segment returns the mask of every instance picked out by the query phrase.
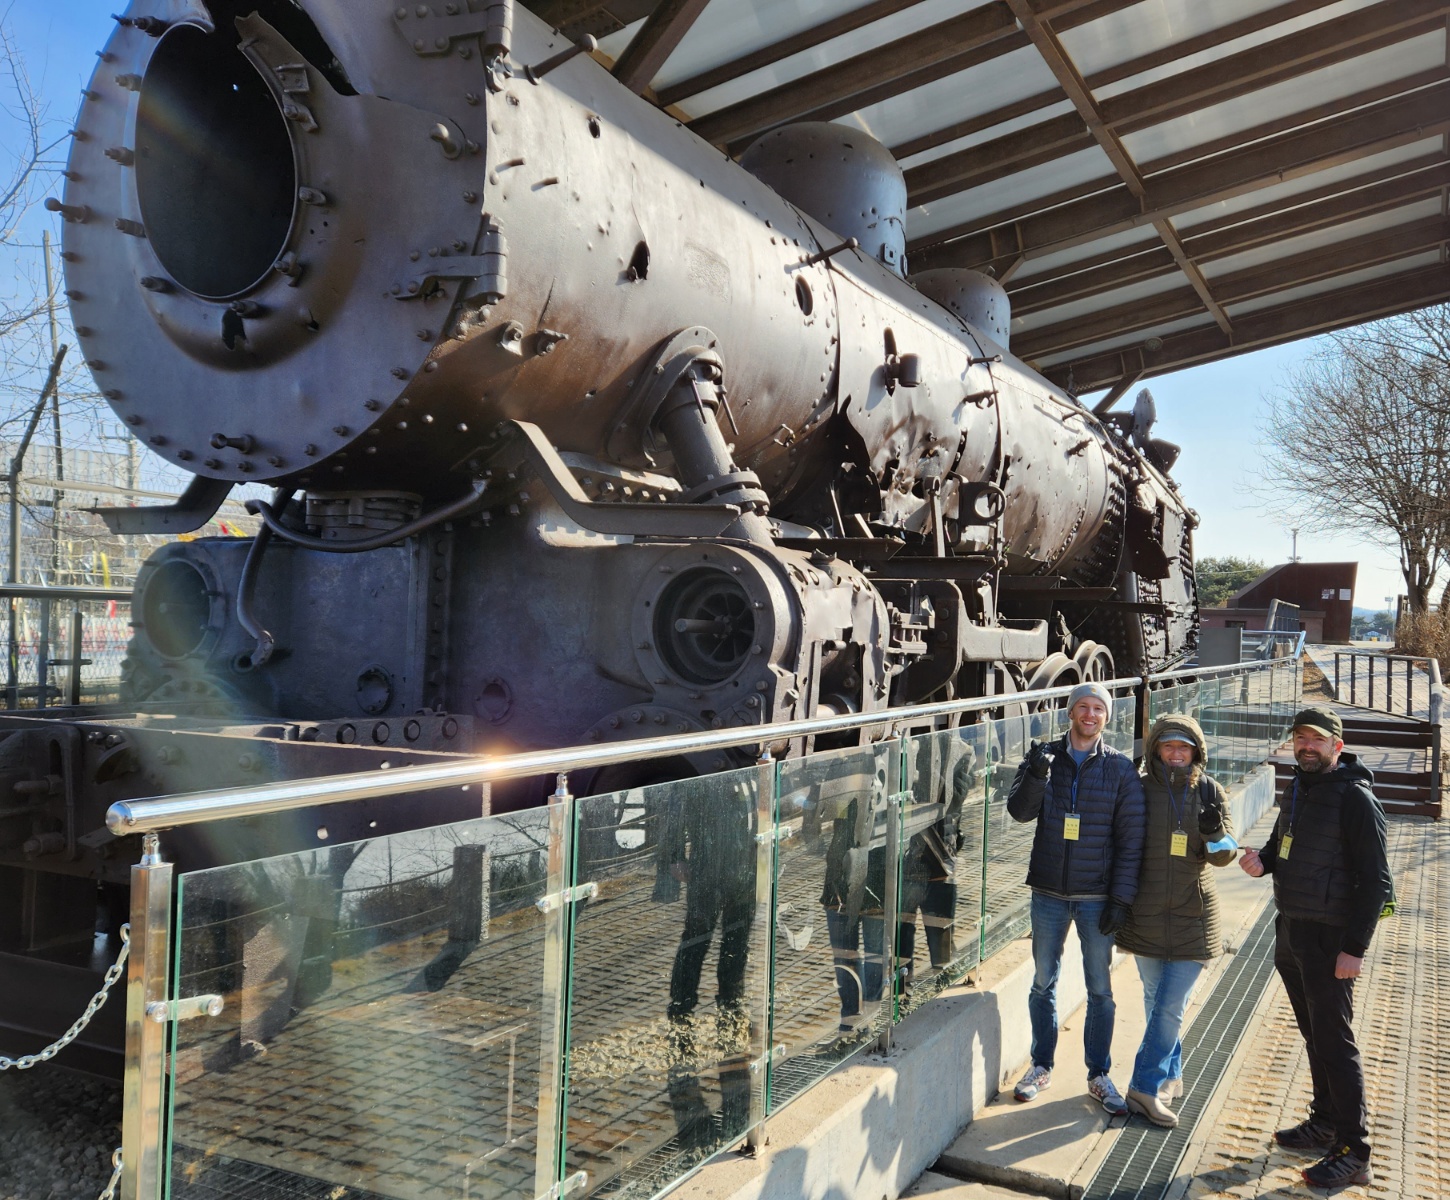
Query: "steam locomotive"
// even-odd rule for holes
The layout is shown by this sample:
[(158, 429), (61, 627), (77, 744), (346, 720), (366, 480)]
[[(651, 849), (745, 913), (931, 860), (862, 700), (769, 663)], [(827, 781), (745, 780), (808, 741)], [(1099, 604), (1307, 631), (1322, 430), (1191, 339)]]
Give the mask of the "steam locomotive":
[[(174, 506), (107, 512), (116, 531), (178, 533), (202, 526), (237, 483), (270, 484), (257, 538), (178, 541), (155, 553), (137, 579), (122, 711), (0, 717), (0, 911), (14, 914), (0, 936), (18, 954), (91, 937), (96, 887), (122, 889), (136, 848), (104, 829), (105, 808), (122, 798), (495, 752), (884, 709), (921, 700), (1011, 692), (1172, 666), (1196, 647), (1191, 514), (1168, 477), (1177, 449), (1152, 435), (1151, 404), (1100, 419), (1010, 355), (1008, 298), (994, 279), (966, 270), (906, 274), (904, 179), (887, 149), (857, 129), (819, 122), (776, 129), (733, 162), (511, 1), (392, 6), (349, 0), (136, 0), (107, 43), (80, 110), (61, 200), (68, 295), (80, 346), (105, 398), (138, 439), (195, 478)], [(181, 870), (315, 845), (318, 821), (306, 813), (167, 839)], [(478, 814), (457, 792), (327, 812), (337, 841)], [(644, 782), (654, 763), (573, 782), (596, 791)]]

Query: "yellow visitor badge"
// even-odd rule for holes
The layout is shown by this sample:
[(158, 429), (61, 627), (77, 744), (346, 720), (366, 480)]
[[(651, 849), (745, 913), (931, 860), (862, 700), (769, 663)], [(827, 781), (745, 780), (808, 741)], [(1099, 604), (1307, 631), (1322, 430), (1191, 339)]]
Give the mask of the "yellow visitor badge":
[(1174, 856), (1187, 856), (1188, 838), (1186, 832), (1180, 830), (1171, 835), (1170, 854)]
[(1293, 839), (1292, 835), (1285, 833), (1281, 838), (1278, 857), (1282, 860), (1287, 860), (1290, 854)]
[(1076, 814), (1065, 814), (1063, 834), (1065, 840), (1072, 841), (1080, 840), (1080, 816)]

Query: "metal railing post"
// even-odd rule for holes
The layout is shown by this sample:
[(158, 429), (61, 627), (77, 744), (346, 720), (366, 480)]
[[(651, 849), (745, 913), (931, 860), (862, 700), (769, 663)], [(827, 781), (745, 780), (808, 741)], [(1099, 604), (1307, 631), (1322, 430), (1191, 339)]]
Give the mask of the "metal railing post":
[(1358, 655), (1350, 655), (1349, 661), (1350, 671), (1350, 698), (1349, 703), (1352, 705), (1357, 705), (1357, 671)]
[(566, 1112), (568, 1008), (568, 977), (569, 923), (573, 917), (573, 905), (563, 899), (573, 885), (573, 805), (566, 773), (560, 772), (548, 803), (547, 887), (551, 895), (557, 887), (561, 903), (549, 906), (544, 915), (543, 980), (540, 1019), (541, 1036), (536, 1159), (534, 1193), (536, 1197), (558, 1195), (562, 1178)]
[(42, 601), (41, 608), (39, 644), (36, 662), (37, 684), (37, 695), (36, 706), (40, 709), (48, 708), (49, 674), (49, 661), (51, 657), (51, 626), (54, 603), (49, 601)]
[(69, 682), (68, 693), (68, 704), (72, 707), (79, 706), (81, 694), (82, 647), (84, 619), (80, 608), (78, 604), (72, 609)]
[(885, 786), (887, 810), (882, 942), (883, 972), (883, 1002), (886, 1006), (886, 1018), (877, 1042), (877, 1052), (883, 1055), (890, 1053), (893, 1026), (899, 1018), (897, 995), (899, 976), (901, 873), (901, 793), (904, 786), (903, 759), (905, 752), (905, 738), (893, 739), (887, 759)]
[(776, 909), (774, 886), (778, 845), (777, 766), (768, 748), (763, 748), (757, 760), (758, 773), (756, 796), (756, 896), (755, 929), (766, 929), (767, 945), (765, 968), (766, 991), (758, 1082), (751, 1085), (748, 1122), (743, 1150), (748, 1154), (756, 1156), (766, 1143), (766, 1124), (772, 1073), (774, 1068), (774, 993), (776, 933), (774, 919)]
[(1334, 655), (1334, 693), (1336, 701), (1341, 698), (1341, 652), (1335, 650)]
[(121, 1200), (161, 1200), (165, 1175), (165, 1064), (168, 1024), (148, 1018), (148, 1005), (168, 1001), (168, 975), (171, 952), (171, 917), (172, 865), (161, 861), (157, 834), (145, 834), (141, 862), (131, 870), (130, 952), (126, 989), (125, 1050), (123, 1087)]
[(1368, 707), (1373, 710), (1375, 707), (1375, 666), (1376, 656), (1371, 656), (1367, 659), (1368, 689)]

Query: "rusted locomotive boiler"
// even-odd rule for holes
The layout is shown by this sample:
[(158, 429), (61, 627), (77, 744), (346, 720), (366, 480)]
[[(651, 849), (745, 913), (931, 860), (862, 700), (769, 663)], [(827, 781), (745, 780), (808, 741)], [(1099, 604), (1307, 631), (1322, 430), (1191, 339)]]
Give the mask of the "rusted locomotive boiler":
[[(1162, 668), (1189, 655), (1197, 633), (1188, 511), (1166, 474), (1176, 449), (1152, 437), (1149, 412), (1101, 420), (1010, 355), (1005, 292), (973, 272), (906, 273), (903, 178), (886, 150), (856, 129), (820, 124), (778, 129), (732, 162), (512, 2), (395, 5), (340, 0), (136, 0), (108, 43), (79, 115), (63, 201), (68, 290), (80, 345), (104, 395), (139, 440), (196, 478), (177, 506), (109, 514), (123, 532), (196, 529), (237, 483), (270, 483), (260, 537), (174, 543), (152, 557), (137, 583), (125, 698), (147, 717), (80, 719), (64, 786), (0, 826), (0, 875), (34, 892), (46, 871), (118, 881), (131, 858), (107, 844), (101, 817), (113, 799), (280, 774), (360, 769), (368, 757), (550, 746), (852, 711)], [(161, 752), (187, 738), (262, 746), (249, 776), (225, 753)], [(195, 863), (249, 851), (246, 837), (181, 845)], [(375, 811), (330, 820), (335, 838), (378, 827)], [(39, 831), (60, 835), (26, 858), (20, 846)], [(45, 738), (16, 716), (10, 737)], [(33, 769), (15, 741), (11, 775)], [(267, 846), (292, 848), (285, 828)]]

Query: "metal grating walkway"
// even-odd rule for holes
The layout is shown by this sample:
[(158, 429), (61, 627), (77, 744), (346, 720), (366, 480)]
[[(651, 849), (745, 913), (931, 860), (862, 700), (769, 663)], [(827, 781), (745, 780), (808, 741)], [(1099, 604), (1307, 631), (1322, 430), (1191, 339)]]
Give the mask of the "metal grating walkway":
[(1137, 1118), (1129, 1121), (1083, 1194), (1083, 1200), (1160, 1200), (1171, 1186), (1201, 1118), (1229, 1066), (1234, 1053), (1258, 1005), (1273, 970), (1275, 908), (1268, 901), (1230, 966), (1224, 971), (1183, 1037), (1185, 1093), (1178, 1109), (1179, 1126), (1168, 1131)]

